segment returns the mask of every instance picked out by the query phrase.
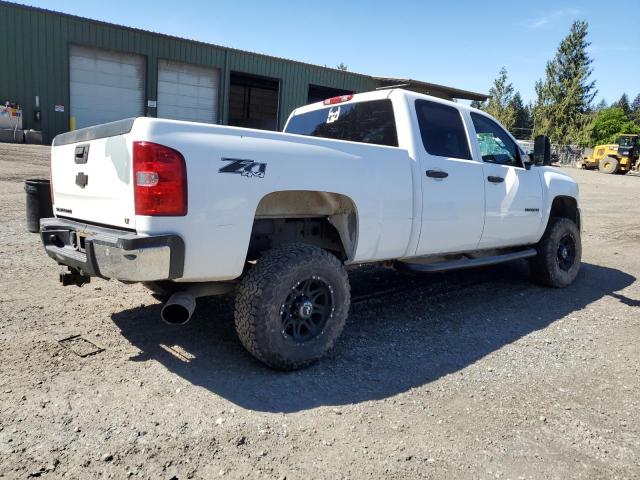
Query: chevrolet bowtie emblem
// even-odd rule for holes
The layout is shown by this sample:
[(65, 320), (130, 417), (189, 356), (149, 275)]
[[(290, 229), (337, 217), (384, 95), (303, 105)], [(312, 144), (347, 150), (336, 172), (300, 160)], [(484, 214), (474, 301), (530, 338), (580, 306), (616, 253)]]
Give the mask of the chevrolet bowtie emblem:
[(76, 175), (75, 183), (79, 186), (79, 187), (84, 188), (87, 186), (88, 182), (88, 175), (87, 175), (82, 172), (81, 172)]

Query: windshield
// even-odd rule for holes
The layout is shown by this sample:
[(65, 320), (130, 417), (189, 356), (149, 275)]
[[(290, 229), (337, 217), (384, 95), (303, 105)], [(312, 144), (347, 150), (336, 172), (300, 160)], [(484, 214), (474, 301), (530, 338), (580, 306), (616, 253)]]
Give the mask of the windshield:
[(397, 133), (391, 100), (385, 99), (372, 101), (344, 104), (339, 104), (293, 116), (285, 128), (285, 132), (303, 135), (351, 141), (390, 146), (398, 146)]
[(620, 147), (631, 147), (634, 145), (636, 137), (620, 137), (618, 143)]

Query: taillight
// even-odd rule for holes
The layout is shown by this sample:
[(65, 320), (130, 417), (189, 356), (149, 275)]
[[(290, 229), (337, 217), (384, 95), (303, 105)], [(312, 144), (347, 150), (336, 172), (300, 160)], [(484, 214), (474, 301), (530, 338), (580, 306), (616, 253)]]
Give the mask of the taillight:
[(177, 151), (165, 146), (149, 142), (133, 142), (133, 165), (135, 209), (136, 215), (155, 216), (183, 216), (187, 214), (187, 182), (186, 167), (184, 157)]
[(324, 105), (331, 105), (348, 101), (352, 99), (354, 95), (350, 94), (349, 95), (345, 95), (333, 97), (325, 100), (323, 102)]

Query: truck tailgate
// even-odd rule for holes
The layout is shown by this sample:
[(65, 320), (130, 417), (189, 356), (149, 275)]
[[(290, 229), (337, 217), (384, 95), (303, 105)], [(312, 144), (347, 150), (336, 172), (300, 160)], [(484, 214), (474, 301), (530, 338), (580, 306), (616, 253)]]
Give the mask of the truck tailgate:
[(53, 143), (51, 157), (51, 176), (55, 215), (97, 224), (135, 229), (135, 209), (133, 188), (131, 144), (127, 134), (131, 129), (134, 119), (130, 119), (71, 132), (57, 136)]

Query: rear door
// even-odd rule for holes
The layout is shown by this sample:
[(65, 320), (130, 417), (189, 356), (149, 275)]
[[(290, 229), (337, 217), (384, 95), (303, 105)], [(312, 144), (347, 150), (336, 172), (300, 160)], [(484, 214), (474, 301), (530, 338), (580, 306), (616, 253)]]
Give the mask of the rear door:
[(416, 255), (424, 255), (472, 250), (476, 248), (481, 237), (484, 219), (484, 192), (482, 164), (472, 158), (469, 139), (460, 111), (456, 108), (448, 104), (424, 100), (415, 100), (415, 111), (420, 133), (418, 152), (421, 167), (422, 197), (422, 227)]
[[(51, 153), (51, 172), (54, 206), (54, 213), (59, 216), (95, 224), (131, 229), (135, 229), (135, 210), (133, 190), (131, 145), (126, 134), (131, 128), (134, 120), (123, 121), (59, 135), (54, 140)], [(90, 138), (101, 137), (101, 130), (109, 136), (105, 138)], [(88, 139), (79, 141), (78, 135)]]
[(520, 148), (507, 132), (497, 123), (487, 116), (473, 112), (470, 114), (475, 131), (476, 154), (482, 162), (484, 176), (483, 181), (485, 188), (485, 225), (480, 244), (480, 248), (488, 248), (532, 243), (536, 241), (542, 219), (543, 190), (540, 177), (535, 167), (527, 170), (524, 165)]

